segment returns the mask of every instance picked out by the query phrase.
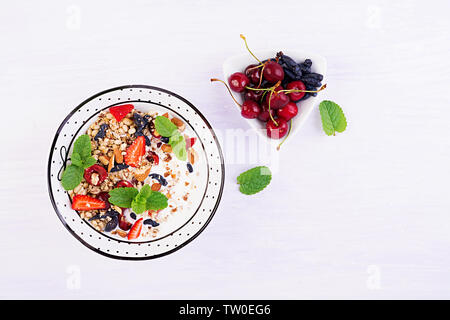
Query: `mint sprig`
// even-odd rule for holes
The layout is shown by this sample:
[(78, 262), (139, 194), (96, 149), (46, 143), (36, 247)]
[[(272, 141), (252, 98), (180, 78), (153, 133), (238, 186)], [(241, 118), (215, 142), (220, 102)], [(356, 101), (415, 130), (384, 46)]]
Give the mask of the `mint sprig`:
[(335, 134), (335, 132), (342, 132), (346, 130), (347, 124), (346, 118), (341, 107), (333, 101), (325, 100), (319, 104), (319, 108), (322, 122), (322, 126), (325, 133), (330, 136)]
[(110, 203), (123, 208), (130, 208), (137, 214), (141, 214), (146, 211), (151, 210), (162, 210), (168, 206), (168, 200), (166, 196), (160, 192), (152, 191), (149, 185), (144, 185), (139, 192), (136, 188), (125, 187), (127, 188), (118, 188), (114, 189), (109, 192), (110, 198), (108, 199)]
[(95, 164), (97, 162), (96, 159), (91, 156), (91, 144), (90, 137), (86, 134), (77, 138), (74, 144), (73, 151), (71, 157), (71, 164), (67, 166), (62, 175), (61, 179), (61, 183), (63, 187), (66, 191), (72, 190), (80, 184), (83, 178), (84, 170)]
[(242, 173), (237, 177), (237, 182), (240, 186), (239, 190), (244, 194), (251, 195), (259, 192), (263, 190), (270, 182), (272, 177), (271, 172), (269, 168), (265, 166), (260, 166), (253, 168)]
[(186, 146), (186, 142), (184, 136), (178, 131), (178, 127), (174, 124), (167, 118), (163, 116), (157, 116), (154, 121), (156, 130), (161, 136), (170, 138), (168, 144), (172, 146), (172, 150), (177, 158), (182, 161), (186, 161), (187, 157)]

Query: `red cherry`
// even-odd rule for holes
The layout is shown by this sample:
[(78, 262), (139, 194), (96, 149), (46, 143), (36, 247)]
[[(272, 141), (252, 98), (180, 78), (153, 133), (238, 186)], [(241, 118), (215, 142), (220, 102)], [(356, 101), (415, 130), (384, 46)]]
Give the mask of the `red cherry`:
[(264, 122), (267, 122), (270, 118), (270, 114), (271, 114), (273, 118), (275, 115), (275, 110), (271, 108), (269, 113), (269, 109), (266, 101), (264, 101), (261, 106), (262, 110), (260, 114), (258, 115), (258, 119)]
[[(301, 81), (297, 80), (299, 81), (294, 81), (287, 84), (287, 90), (306, 90), (306, 88), (305, 84)], [(292, 92), (288, 94), (291, 101), (296, 102), (298, 102), (305, 94), (305, 92)]]
[(159, 163), (159, 157), (155, 152), (151, 151), (149, 151), (147, 156), (146, 159), (154, 165), (158, 165)]
[(267, 62), (264, 68), (263, 75), (264, 79), (272, 83), (276, 83), (278, 81), (282, 81), (284, 78), (284, 71), (282, 67), (277, 62), (273, 61), (268, 61), (270, 62)]
[[(87, 182), (92, 185), (98, 186), (107, 178), (108, 174), (106, 170), (100, 165), (96, 164), (95, 164), (90, 167), (86, 169), (84, 173), (84, 177)], [(92, 180), (92, 176), (95, 172), (98, 176), (98, 181), (94, 184)]]
[(119, 228), (125, 231), (127, 231), (131, 228), (132, 224), (125, 219), (125, 215), (124, 214), (120, 214), (119, 217)]
[(102, 192), (98, 194), (97, 198), (100, 200), (104, 201), (106, 204), (105, 210), (106, 208), (106, 210), (110, 208), (111, 206), (109, 200), (110, 195), (109, 194), (108, 192)]
[(257, 118), (261, 111), (261, 109), (257, 102), (256, 102), (252, 100), (247, 100), (242, 104), (241, 115), (245, 118), (252, 119)]
[(288, 133), (288, 127), (287, 121), (281, 118), (277, 118), (279, 119), (276, 119), (277, 124), (276, 124), (271, 120), (268, 121), (266, 125), (267, 133), (268, 137), (272, 138), (273, 139), (279, 139), (286, 135), (287, 131)]
[(118, 182), (115, 187), (117, 188), (130, 187), (134, 187), (132, 183), (128, 181), (124, 180), (122, 180)]
[(270, 107), (274, 109), (278, 109), (284, 106), (289, 102), (289, 98), (285, 93), (281, 92), (274, 91), (271, 95), (268, 91), (268, 93), (266, 93), (266, 102), (269, 103), (269, 97), (270, 99)]
[(277, 110), (277, 113), (278, 117), (282, 118), (287, 121), (288, 121), (297, 115), (298, 111), (298, 109), (297, 105), (293, 102), (289, 102), (283, 107)]
[(250, 82), (248, 78), (244, 73), (240, 72), (236, 72), (229, 77), (228, 82), (231, 89), (236, 92), (242, 92), (244, 91), (246, 86), (248, 86)]
[(249, 79), (251, 83), (255, 85), (259, 85), (261, 77), (261, 69), (260, 67), (256, 68), (258, 66), (257, 64), (254, 64), (247, 66), (244, 72), (245, 74)]
[(259, 91), (252, 90), (246, 89), (244, 95), (244, 100), (252, 100), (258, 102), (260, 101), (264, 91), (259, 90)]

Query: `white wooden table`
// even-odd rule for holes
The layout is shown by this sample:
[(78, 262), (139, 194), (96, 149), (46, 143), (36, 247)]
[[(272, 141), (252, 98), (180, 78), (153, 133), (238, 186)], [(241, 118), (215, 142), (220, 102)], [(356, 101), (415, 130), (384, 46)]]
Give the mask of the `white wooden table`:
[[(285, 1), (276, 8), (273, 1), (231, 1), (214, 3), (207, 1), (76, 1), (9, 1), (0, 7), (0, 95), (2, 100), (1, 151), (0, 298), (116, 298), (120, 299), (207, 298), (450, 298), (450, 201), (449, 192), (450, 170), (450, 102), (448, 90), (450, 80), (449, 1), (389, 1), (313, 2)], [(222, 61), (229, 56), (245, 52), (239, 33), (244, 33), (253, 49), (294, 48), (320, 53), (328, 59), (328, 88), (322, 97), (334, 100), (343, 107), (349, 123), (347, 132), (330, 138), (322, 132), (318, 111), (314, 113), (293, 141), (281, 151), (279, 167), (266, 191), (252, 197), (240, 195), (235, 182), (236, 176), (255, 164), (230, 162), (226, 164), (226, 184), (221, 205), (210, 225), (196, 240), (178, 252), (160, 259), (140, 262), (118, 261), (100, 256), (87, 249), (66, 231), (51, 208), (46, 185), (46, 164), (53, 135), (65, 115), (85, 98), (105, 89), (125, 84), (147, 84), (167, 88), (187, 98), (201, 110), (217, 131), (248, 128), (222, 87), (210, 84), (209, 77), (221, 76)], [(232, 152), (223, 145), (225, 154)]]

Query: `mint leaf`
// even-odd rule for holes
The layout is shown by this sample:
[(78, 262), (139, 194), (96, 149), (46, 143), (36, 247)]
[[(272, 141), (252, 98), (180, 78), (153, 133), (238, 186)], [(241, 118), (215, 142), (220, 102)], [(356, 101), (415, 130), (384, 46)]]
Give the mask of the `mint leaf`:
[(150, 196), (152, 192), (152, 191), (149, 185), (144, 185), (139, 192), (132, 202), (132, 209), (136, 214), (140, 214), (147, 210), (147, 200)]
[(85, 161), (90, 155), (91, 157), (91, 142), (90, 137), (86, 134), (84, 134), (77, 138), (77, 139), (74, 144), (73, 151), (73, 153), (78, 153), (83, 161)]
[(322, 121), (323, 131), (328, 135), (335, 135), (335, 132), (342, 132), (346, 129), (347, 125), (346, 118), (341, 107), (337, 104), (329, 100), (325, 100), (320, 103), (319, 108)]
[(160, 210), (165, 209), (168, 205), (168, 200), (166, 196), (160, 192), (153, 191), (147, 199), (146, 210)]
[(97, 163), (97, 160), (91, 156), (89, 157), (84, 161), (83, 161), (82, 165), (84, 169), (86, 169)]
[(182, 135), (177, 131), (176, 132), (176, 133), (171, 136), (169, 140), (169, 144), (171, 145), (172, 149), (172, 150), (177, 158), (182, 161), (186, 161), (187, 158), (186, 143), (184, 136)]
[(257, 193), (263, 190), (270, 182), (272, 177), (271, 172), (269, 168), (265, 166), (259, 166), (244, 172), (237, 177), (237, 183), (241, 185), (239, 189), (243, 194), (250, 195)]
[(177, 130), (177, 126), (174, 124), (167, 118), (163, 116), (157, 116), (154, 122), (156, 131), (162, 136), (165, 137), (171, 137)]
[(137, 195), (139, 193), (137, 189), (130, 187), (127, 187), (123, 188), (118, 188), (114, 189), (109, 192), (110, 197), (109, 200), (110, 203), (122, 208), (130, 208), (132, 207), (132, 203), (134, 199)]
[(64, 171), (61, 178), (61, 183), (63, 187), (66, 191), (72, 190), (80, 184), (83, 178), (83, 174), (84, 172), (83, 168), (77, 166), (73, 164), (70, 164)]
[(83, 166), (83, 162), (80, 155), (77, 153), (72, 153), (71, 160), (72, 164), (76, 166), (81, 167)]

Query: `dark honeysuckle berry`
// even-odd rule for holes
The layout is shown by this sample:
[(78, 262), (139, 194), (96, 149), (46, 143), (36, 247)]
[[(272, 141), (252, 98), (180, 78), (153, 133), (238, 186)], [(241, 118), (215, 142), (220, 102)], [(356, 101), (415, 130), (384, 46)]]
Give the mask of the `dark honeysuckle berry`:
[(131, 212), (130, 215), (131, 218), (135, 220), (136, 220), (137, 217), (135, 213), (133, 212)]
[(116, 165), (112, 168), (110, 172), (117, 172), (125, 169), (129, 167), (128, 165), (124, 164), (118, 164)]
[(308, 99), (311, 95), (311, 93), (307, 93), (309, 92), (305, 93), (305, 95), (298, 101), (302, 101)]
[(286, 55), (285, 55), (281, 52), (280, 51), (281, 55), (278, 57), (280, 57), (280, 61), (285, 64), (289, 67), (292, 68), (298, 64), (290, 57)]
[(156, 180), (163, 186), (167, 186), (167, 184), (168, 184), (166, 179), (162, 176), (161, 175), (156, 173), (153, 173), (149, 175), (149, 177)]
[(119, 216), (119, 212), (116, 211), (116, 210), (110, 209), (112, 210), (108, 210), (103, 217), (105, 218), (108, 217), (112, 217)]
[(311, 73), (307, 75), (307, 77), (312, 78), (316, 80), (321, 81), (323, 80), (323, 75), (316, 73)]
[(309, 59), (305, 59), (305, 62), (304, 60), (303, 65), (310, 67), (312, 66), (312, 61)]
[(137, 126), (136, 131), (141, 131), (146, 127), (148, 123), (150, 118), (149, 116), (145, 116), (143, 117), (139, 114), (138, 113), (134, 113), (133, 117), (135, 125)]
[(99, 214), (96, 215), (88, 219), (88, 221), (90, 221), (102, 219), (102, 216)]
[(106, 225), (104, 230), (105, 232), (109, 232), (113, 230), (117, 227), (119, 220), (118, 216), (114, 216)]
[(158, 225), (160, 224), (155, 221), (149, 218), (143, 221), (144, 226), (145, 225), (149, 225), (153, 227), (155, 227), (160, 226)]
[[(313, 86), (310, 86), (306, 85), (306, 90), (311, 91), (317, 90), (317, 88)], [(317, 96), (317, 92), (313, 92), (315, 93), (310, 93), (309, 92), (310, 96), (315, 96), (313, 97)]]
[(311, 73), (311, 71), (312, 61), (310, 59), (306, 59), (304, 62), (299, 64), (299, 66), (303, 74), (307, 74)]
[(99, 139), (103, 139), (105, 137), (107, 128), (108, 128), (108, 124), (103, 124), (99, 126), (101, 127), (100, 128), (98, 132), (94, 138), (94, 140), (98, 141)]
[(301, 77), (301, 81), (305, 83), (305, 84), (309, 83), (308, 84), (316, 86), (317, 83), (319, 83), (321, 82), (313, 77), (310, 77), (310, 74), (306, 74)]
[(285, 80), (287, 77), (289, 82), (295, 80), (296, 78), (296, 74), (289, 69), (287, 68), (284, 69), (285, 75)]
[(191, 173), (193, 172), (193, 168), (191, 164), (189, 163), (187, 163), (187, 168), (190, 174)]
[(169, 137), (165, 137), (161, 136), (160, 140), (161, 138), (161, 142), (166, 143), (170, 142), (169, 141)]

